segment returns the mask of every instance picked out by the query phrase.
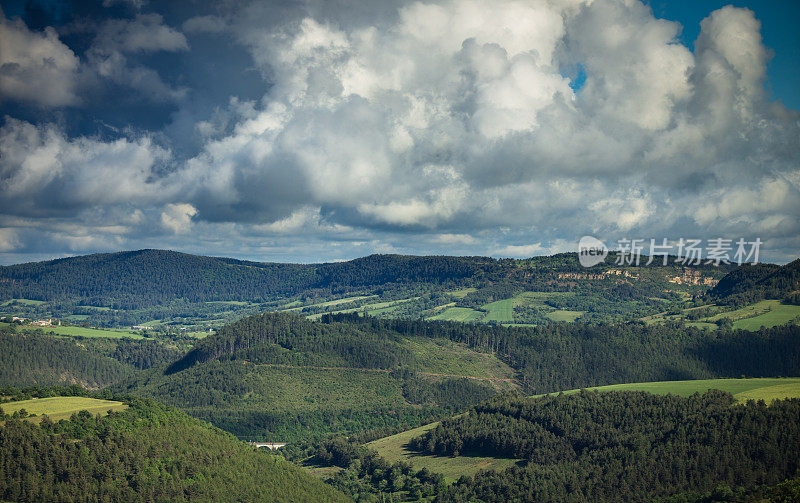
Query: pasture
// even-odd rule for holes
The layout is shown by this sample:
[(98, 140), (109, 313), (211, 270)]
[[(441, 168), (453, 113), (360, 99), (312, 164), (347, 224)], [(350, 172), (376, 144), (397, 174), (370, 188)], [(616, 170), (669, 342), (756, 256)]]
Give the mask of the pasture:
[(42, 330), (46, 335), (52, 333), (59, 336), (95, 338), (123, 338), (142, 339), (143, 337), (140, 333), (119, 329), (108, 329), (90, 328), (75, 326), (55, 326), (49, 327), (27, 326), (19, 326), (19, 330), (30, 331)]
[(392, 463), (399, 461), (410, 463), (417, 471), (426, 468), (431, 472), (443, 474), (449, 484), (463, 475), (473, 475), (481, 470), (494, 470), (499, 471), (514, 465), (520, 460), (513, 459), (475, 456), (462, 456), (456, 457), (424, 455), (411, 451), (407, 447), (408, 442), (413, 438), (419, 436), (438, 425), (438, 422), (429, 424), (391, 436), (382, 438), (368, 443), (367, 446), (377, 451), (381, 457)]
[[(656, 394), (674, 394), (682, 396), (688, 396), (697, 392), (704, 392), (710, 389), (717, 389), (729, 392), (740, 402), (745, 402), (750, 399), (758, 399), (771, 400), (785, 398), (800, 398), (800, 378), (746, 378), (742, 379), (718, 379), (631, 383), (602, 386), (588, 389), (603, 391), (644, 391)], [(569, 390), (564, 393), (573, 393), (580, 390)]]
[[(686, 396), (712, 389), (718, 389), (729, 392), (742, 404), (750, 400), (763, 400), (769, 403), (774, 400), (788, 398), (800, 398), (800, 378), (752, 378), (750, 379), (718, 379), (633, 383), (602, 386), (588, 389), (603, 391), (644, 391), (656, 394), (671, 394)], [(426, 468), (433, 472), (443, 474), (450, 483), (463, 475), (473, 475), (480, 470), (502, 470), (516, 464), (519, 460), (502, 458), (466, 456), (450, 457), (423, 455), (408, 449), (407, 444), (412, 439), (439, 425), (435, 422), (370, 442), (366, 445), (375, 450), (385, 459), (391, 462), (402, 461), (410, 463), (417, 469)], [(567, 390), (563, 393), (575, 393), (581, 390)]]
[(72, 414), (84, 410), (94, 414), (106, 415), (110, 410), (120, 411), (125, 409), (129, 406), (117, 401), (103, 400), (85, 397), (61, 397), (41, 398), (19, 401), (2, 403), (0, 406), (6, 414), (11, 414), (22, 409), (37, 416), (28, 420), (38, 423), (44, 414), (54, 421), (70, 418)]
[(439, 320), (452, 321), (467, 322), (480, 321), (485, 313), (469, 308), (452, 306), (454, 307), (449, 307), (437, 314), (428, 318), (430, 320)]

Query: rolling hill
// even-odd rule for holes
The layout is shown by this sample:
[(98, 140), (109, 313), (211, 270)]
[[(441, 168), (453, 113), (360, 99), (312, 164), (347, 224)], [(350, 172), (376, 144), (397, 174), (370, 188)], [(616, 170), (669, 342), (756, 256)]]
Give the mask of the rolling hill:
[[(345, 502), (350, 499), (282, 458), (255, 449), (240, 442), (230, 435), (175, 410), (147, 400), (120, 397), (129, 407), (101, 418), (85, 410), (57, 423), (44, 419), (37, 425), (24, 420), (5, 418), (0, 430), (0, 500), (9, 501), (313, 501)], [(15, 402), (7, 402), (3, 405), (10, 408)]]
[(117, 388), (152, 397), (204, 419), (243, 438), (276, 441), (291, 441), (327, 434), (350, 434), (376, 429), (419, 425), (460, 411), (500, 391), (518, 389), (530, 394), (624, 382), (750, 376), (765, 377), (800, 374), (800, 327), (778, 327), (756, 333), (738, 331), (713, 334), (701, 330), (641, 325), (559, 325), (521, 328), (444, 322), (364, 318), (355, 314), (327, 315), (314, 322), (290, 313), (265, 313), (245, 318), (200, 341), (183, 356), (169, 365), (138, 372)]
[[(259, 263), (225, 258), (200, 256), (162, 250), (140, 250), (84, 256), (0, 267), (0, 314), (29, 317), (55, 316), (71, 323), (118, 327), (146, 323), (196, 329), (221, 326), (249, 314), (265, 310), (287, 310), (314, 317), (331, 312), (361, 312), (380, 317), (432, 318), (507, 324), (538, 324), (553, 321), (630, 319), (660, 310), (672, 302), (704, 293), (733, 266), (714, 267), (706, 265), (688, 267), (676, 264), (642, 266), (615, 265), (613, 253), (608, 263), (584, 270), (572, 253), (518, 260), (472, 257), (373, 255), (344, 262), (316, 264)], [(562, 298), (535, 298), (535, 293), (566, 293)]]

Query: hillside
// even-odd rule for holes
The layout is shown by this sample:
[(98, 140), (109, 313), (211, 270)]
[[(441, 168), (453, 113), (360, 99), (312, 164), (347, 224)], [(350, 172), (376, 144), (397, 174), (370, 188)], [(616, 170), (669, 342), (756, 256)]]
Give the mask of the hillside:
[(39, 426), (23, 420), (5, 418), (0, 431), (0, 500), (15, 501), (329, 501), (348, 501), (347, 497), (281, 458), (243, 444), (230, 435), (186, 415), (153, 402), (132, 398), (124, 398), (130, 407), (99, 419), (84, 411), (57, 423), (44, 419)]
[(416, 426), (461, 411), (499, 391), (517, 388), (528, 394), (628, 382), (749, 376), (770, 377), (800, 374), (800, 327), (784, 326), (754, 333), (741, 331), (710, 333), (701, 330), (657, 325), (560, 325), (520, 328), (459, 323), (366, 318), (355, 315), (327, 315), (313, 322), (289, 313), (265, 313), (240, 320), (201, 341), (172, 365), (146, 370), (119, 385), (119, 389), (151, 396), (206, 420), (241, 437), (274, 441), (291, 441), (328, 434), (351, 434), (373, 429)]
[[(390, 462), (408, 462), (416, 469), (426, 469), (443, 475), (452, 482), (464, 475), (472, 476), (481, 470), (490, 470), (499, 471), (519, 463), (521, 459), (502, 455), (479, 455), (441, 456), (415, 450), (411, 447), (412, 440), (437, 427), (440, 423), (436, 422), (371, 441), (365, 445), (369, 448), (373, 449), (384, 459)], [(762, 399), (768, 403), (787, 398), (800, 398), (800, 378), (753, 378), (751, 379), (718, 379), (619, 384), (595, 387), (587, 390), (604, 392), (621, 391), (641, 391), (659, 395), (672, 394), (686, 397), (713, 389), (731, 393), (738, 403)], [(578, 393), (582, 390), (576, 389), (562, 392), (566, 394)]]
[(439, 501), (465, 501), (478, 500), (487, 502), (588, 500), (593, 501), (651, 501), (685, 492), (702, 493), (722, 485), (751, 488), (764, 484), (776, 484), (797, 475), (800, 444), (800, 399), (780, 400), (768, 406), (754, 402), (737, 405), (730, 394), (717, 391), (687, 397), (654, 395), (642, 392), (587, 392), (530, 399), (504, 396), (492, 400), (459, 417), (444, 421), (410, 442), (411, 449), (444, 456), (474, 455), (525, 459), (524, 466), (515, 466), (499, 473), (482, 471), (471, 478), (462, 478), (439, 496)]
[(69, 323), (113, 327), (147, 324), (168, 328), (208, 331), (252, 313), (267, 310), (294, 311), (311, 317), (333, 312), (360, 312), (379, 317), (406, 317), (507, 324), (541, 324), (556, 321), (625, 320), (663, 310), (669, 303), (704, 293), (733, 267), (663, 265), (615, 266), (613, 253), (605, 263), (588, 270), (580, 266), (574, 253), (518, 260), (471, 257), (374, 255), (344, 262), (317, 264), (260, 263), (158, 250), (141, 250), (84, 256), (0, 267), (0, 315), (40, 318), (54, 316)]
[(710, 298), (730, 304), (742, 305), (766, 299), (786, 299), (800, 290), (800, 258), (783, 266), (764, 264), (741, 266), (723, 277), (717, 285), (707, 293)]
[(131, 374), (133, 369), (114, 359), (96, 352), (89, 352), (72, 340), (59, 339), (48, 336), (31, 333), (0, 330), (0, 385), (34, 385), (77, 384), (83, 387), (93, 389), (105, 387), (118, 382)]

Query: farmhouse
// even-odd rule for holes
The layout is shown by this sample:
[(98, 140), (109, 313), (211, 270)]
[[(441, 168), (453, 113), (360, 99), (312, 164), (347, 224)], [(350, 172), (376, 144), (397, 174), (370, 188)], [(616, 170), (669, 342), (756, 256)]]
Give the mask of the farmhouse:
[(31, 323), (31, 325), (36, 326), (45, 327), (56, 326), (60, 326), (61, 322), (51, 318), (49, 319), (43, 319), (37, 320)]

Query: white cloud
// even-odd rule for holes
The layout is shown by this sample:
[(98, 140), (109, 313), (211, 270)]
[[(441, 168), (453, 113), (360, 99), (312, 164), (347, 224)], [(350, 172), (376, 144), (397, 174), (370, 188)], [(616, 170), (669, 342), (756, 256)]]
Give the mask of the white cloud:
[(13, 21), (7, 19), (0, 8), (0, 103), (4, 100), (15, 100), (31, 102), (44, 106), (57, 106), (74, 105), (79, 102), (76, 90), (80, 62), (72, 50), (62, 43), (54, 29), (49, 27), (42, 32), (33, 32), (19, 19)]
[(94, 42), (95, 50), (106, 52), (118, 51), (125, 52), (182, 51), (188, 50), (189, 46), (185, 36), (179, 31), (165, 24), (162, 16), (158, 14), (137, 14), (133, 20), (123, 19), (113, 19), (105, 21), (99, 29)]
[[(443, 0), (405, 3), (381, 19), (307, 3), (282, 17), (260, 4), (236, 12), (222, 5), (217, 15), (188, 19), (181, 28), (190, 33), (226, 31), (244, 43), (268, 83), (260, 100), (234, 100), (194, 125), (203, 147), (188, 161), (176, 161), (145, 137), (105, 142), (88, 138), (67, 139), (54, 128), (8, 123), (1, 136), (5, 211), (27, 214), (33, 210), (22, 196), (30, 191), (48, 209), (41, 190), (62, 179), (74, 181), (67, 202), (77, 209), (94, 203), (117, 207), (125, 196), (141, 202), (142, 222), (130, 228), (155, 223), (169, 230), (236, 223), (226, 238), (320, 239), (336, 232), (356, 234), (363, 245), (352, 244), (352, 250), (403, 249), (403, 238), (387, 242), (378, 236), (424, 228), (415, 245), (470, 246), (489, 240), (497, 253), (523, 257), (542, 252), (545, 237), (563, 245), (588, 232), (605, 239), (683, 234), (764, 233), (785, 247), (798, 232), (791, 221), (800, 211), (800, 158), (796, 146), (800, 131), (797, 114), (770, 100), (765, 90), (767, 54), (752, 11), (727, 6), (704, 19), (694, 52), (676, 40), (680, 25), (655, 18), (648, 5), (632, 0)], [(166, 101), (185, 96), (153, 71), (131, 63), (143, 52), (187, 50), (186, 38), (158, 16), (105, 24), (88, 59), (100, 75)], [(104, 163), (119, 171), (122, 182), (112, 187), (98, 166)], [(585, 85), (574, 91), (570, 77), (580, 65), (586, 72)], [(89, 189), (104, 194), (90, 199)]]
[(53, 126), (38, 127), (26, 122), (6, 118), (6, 123), (0, 130), (0, 210), (5, 213), (51, 215), (98, 205), (104, 206), (131, 203), (144, 204), (174, 195), (165, 180), (155, 175), (154, 168), (169, 159), (169, 152), (155, 145), (146, 137), (131, 140), (123, 139), (107, 142), (85, 137), (69, 139)]
[(161, 215), (161, 223), (163, 227), (177, 234), (183, 234), (190, 230), (192, 223), (192, 218), (197, 214), (197, 210), (193, 205), (186, 203), (180, 203), (174, 204), (172, 203), (167, 205)]
[(0, 252), (9, 252), (14, 250), (18, 248), (21, 244), (17, 234), (16, 230), (12, 228), (0, 228)]

